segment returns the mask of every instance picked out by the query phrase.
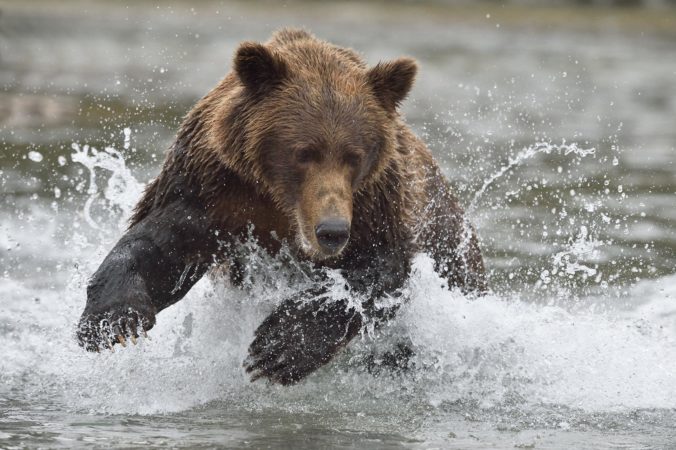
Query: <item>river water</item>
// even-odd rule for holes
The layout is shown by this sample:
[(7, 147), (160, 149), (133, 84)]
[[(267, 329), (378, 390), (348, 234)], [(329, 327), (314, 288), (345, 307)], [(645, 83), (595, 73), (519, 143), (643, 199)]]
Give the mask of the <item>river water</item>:
[[(221, 4), (110, 4), (91, 2), (7, 2), (0, 19), (0, 448), (154, 447), (319, 448), (673, 448), (676, 444), (676, 50), (674, 13), (621, 12), (621, 17), (585, 10), (529, 10), (491, 6), (450, 10), (410, 6), (337, 6)], [(264, 254), (250, 260), (258, 278), (251, 292), (239, 291), (216, 277), (202, 279), (183, 301), (159, 314), (158, 324), (138, 346), (98, 355), (85, 354), (74, 341), (75, 326), (85, 301), (85, 283), (120, 235), (144, 184), (156, 174), (182, 114), (227, 72), (238, 41), (264, 38), (281, 25), (304, 25), (323, 38), (360, 50), (370, 62), (405, 54), (418, 58), (422, 71), (404, 110), (409, 124), (428, 141), (479, 230), (493, 293), (477, 301), (442, 289), (427, 257), (418, 255), (408, 287), (411, 298), (391, 325), (375, 336), (358, 338), (339, 358), (297, 386), (281, 387), (249, 382), (241, 366), (257, 323), (293, 289), (288, 277)], [(403, 374), (367, 371), (363, 359), (406, 338), (415, 350), (414, 368)]]

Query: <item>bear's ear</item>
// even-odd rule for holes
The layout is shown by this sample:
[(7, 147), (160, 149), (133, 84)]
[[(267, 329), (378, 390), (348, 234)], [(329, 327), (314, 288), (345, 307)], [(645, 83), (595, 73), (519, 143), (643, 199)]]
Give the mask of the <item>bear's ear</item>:
[(286, 76), (288, 71), (287, 66), (283, 60), (262, 44), (251, 42), (244, 42), (239, 46), (234, 59), (234, 69), (245, 87), (257, 93), (264, 92), (282, 81)]
[(393, 112), (405, 98), (412, 87), (417, 70), (417, 65), (414, 59), (408, 58), (400, 58), (393, 61), (379, 63), (368, 71), (368, 81), (378, 99), (387, 110)]

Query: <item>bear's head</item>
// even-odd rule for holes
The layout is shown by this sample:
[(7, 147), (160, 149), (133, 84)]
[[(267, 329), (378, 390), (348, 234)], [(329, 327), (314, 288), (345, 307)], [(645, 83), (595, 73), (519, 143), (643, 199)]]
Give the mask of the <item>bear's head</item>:
[(377, 183), (397, 153), (398, 106), (412, 87), (417, 68), (414, 59), (402, 58), (368, 68), (353, 50), (337, 47), (317, 39), (303, 31), (283, 30), (265, 44), (247, 42), (240, 45), (234, 59), (234, 74), (239, 82), (239, 105), (237, 113), (244, 129), (238, 165), (246, 167), (265, 188), (294, 226), (300, 248), (313, 259), (324, 259), (339, 255), (348, 242), (353, 218), (353, 199), (356, 193), (370, 184)]

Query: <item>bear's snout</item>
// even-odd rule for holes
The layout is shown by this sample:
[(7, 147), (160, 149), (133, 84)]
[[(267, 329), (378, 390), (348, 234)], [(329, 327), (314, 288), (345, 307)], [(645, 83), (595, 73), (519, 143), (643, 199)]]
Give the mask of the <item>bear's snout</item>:
[(318, 243), (321, 247), (323, 252), (330, 254), (334, 254), (344, 247), (349, 238), (350, 232), (350, 225), (348, 221), (342, 218), (334, 218), (336, 217), (323, 220), (315, 227), (315, 233)]

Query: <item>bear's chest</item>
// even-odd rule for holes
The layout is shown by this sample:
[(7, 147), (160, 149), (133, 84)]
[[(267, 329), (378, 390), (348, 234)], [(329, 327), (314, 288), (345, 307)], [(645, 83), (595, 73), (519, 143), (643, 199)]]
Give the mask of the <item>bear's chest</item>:
[(280, 247), (283, 240), (293, 245), (295, 238), (293, 227), (287, 215), (279, 209), (272, 199), (266, 196), (258, 195), (250, 191), (233, 190), (218, 199), (212, 212), (212, 216), (219, 228), (223, 230), (229, 235), (240, 240), (253, 238), (263, 247), (270, 251), (276, 252)]

